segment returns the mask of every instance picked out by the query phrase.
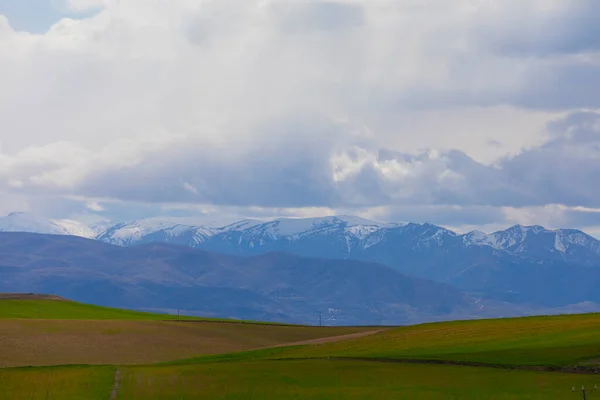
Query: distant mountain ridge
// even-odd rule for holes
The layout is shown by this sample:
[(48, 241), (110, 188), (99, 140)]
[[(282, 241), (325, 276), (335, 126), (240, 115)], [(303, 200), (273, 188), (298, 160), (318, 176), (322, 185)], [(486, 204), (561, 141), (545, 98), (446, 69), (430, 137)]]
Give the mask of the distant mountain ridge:
[(540, 226), (526, 226), (516, 225), (505, 230), (487, 234), (477, 230), (462, 235), (432, 224), (398, 223), (381, 223), (360, 218), (343, 216), (318, 218), (278, 219), (271, 221), (244, 220), (222, 227), (197, 226), (181, 224), (159, 219), (149, 219), (117, 224), (98, 235), (97, 239), (111, 244), (126, 245), (154, 242), (174, 242), (200, 248), (205, 244), (210, 247), (216, 242), (237, 242), (238, 246), (235, 252), (248, 253), (274, 242), (280, 241), (287, 244), (304, 240), (311, 237), (326, 237), (334, 234), (343, 239), (347, 253), (371, 247), (384, 240), (390, 231), (413, 231), (420, 238), (415, 247), (427, 247), (456, 239), (462, 242), (465, 247), (482, 246), (517, 254), (534, 256), (544, 253), (560, 253), (564, 255), (574, 255), (583, 251), (591, 257), (600, 257), (600, 241), (578, 230), (568, 229), (548, 230)]
[(151, 218), (118, 223), (98, 231), (79, 222), (66, 219), (56, 220), (25, 213), (12, 213), (0, 219), (0, 232), (23, 232), (79, 236), (122, 246), (159, 242), (186, 245), (194, 247), (212, 246), (215, 241), (226, 242), (237, 241), (238, 246), (235, 252), (250, 253), (271, 243), (280, 241), (287, 244), (313, 237), (325, 237), (335, 234), (344, 239), (347, 254), (357, 250), (369, 248), (384, 240), (391, 231), (414, 232), (418, 239), (414, 248), (437, 245), (458, 239), (466, 247), (488, 247), (514, 254), (534, 256), (556, 254), (600, 257), (600, 241), (580, 230), (568, 229), (548, 230), (541, 226), (529, 226), (515, 225), (505, 230), (487, 234), (477, 230), (462, 234), (428, 223), (382, 223), (351, 216), (336, 216), (316, 218), (282, 218), (271, 221), (243, 220), (224, 226), (201, 225), (185, 223), (185, 218)]
[(582, 231), (566, 229), (548, 230), (540, 226), (514, 226), (505, 230), (489, 234), (478, 231), (462, 234), (428, 223), (422, 224), (410, 223), (384, 224), (355, 217), (336, 216), (324, 218), (280, 219), (272, 221), (243, 220), (223, 227), (188, 225), (181, 219), (148, 219), (114, 225), (95, 237), (98, 241), (123, 246), (157, 243), (176, 244), (221, 253), (239, 256), (256, 256), (274, 252), (281, 252), (322, 259), (350, 259), (386, 265), (404, 274), (446, 284), (481, 298), (536, 307), (561, 307), (587, 301), (600, 301), (595, 285), (600, 285), (595, 273), (600, 270), (600, 242)]
[(331, 260), (302, 257), (286, 253), (272, 253), (251, 257), (237, 257), (187, 247), (156, 243), (129, 247), (120, 247), (78, 237), (24, 233), (0, 233), (0, 292), (20, 292), (53, 293), (77, 301), (116, 307), (161, 310), (183, 310), (188, 313), (216, 317), (314, 324), (320, 311), (328, 325), (385, 324), (398, 324), (457, 318), (468, 318), (493, 315), (481, 307), (478, 300), (446, 285), (406, 276), (383, 265), (352, 260)]

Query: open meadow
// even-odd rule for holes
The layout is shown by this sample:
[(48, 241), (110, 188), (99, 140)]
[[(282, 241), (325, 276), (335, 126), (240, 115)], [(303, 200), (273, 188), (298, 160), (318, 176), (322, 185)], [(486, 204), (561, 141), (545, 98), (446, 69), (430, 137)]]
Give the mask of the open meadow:
[(389, 329), (372, 336), (340, 342), (292, 349), (279, 356), (288, 358), (341, 357), (401, 360), (430, 360), (515, 366), (538, 366), (557, 367), (594, 363), (594, 357), (600, 355), (600, 314), (583, 314), (577, 315), (517, 318), (473, 321), (463, 321), (427, 324)]
[[(600, 391), (592, 390), (600, 381), (595, 365), (600, 356), (600, 315), (595, 314), (439, 323), (397, 328), (326, 328), (212, 321), (208, 320), (174, 321), (168, 316), (98, 308), (76, 303), (53, 300), (0, 300), (0, 361), (6, 368), (0, 368), (0, 399), (38, 399), (42, 400), (101, 399), (296, 399), (581, 399), (581, 386), (587, 386), (587, 400), (600, 399)], [(38, 307), (49, 311), (36, 319)]]
[(59, 300), (0, 300), (0, 367), (61, 365), (68, 364), (144, 364), (195, 356), (224, 353), (275, 346), (296, 342), (302, 342), (321, 338), (367, 332), (373, 328), (325, 328), (216, 320), (186, 317), (177, 322), (177, 316), (145, 313), (100, 307)]
[[(23, 369), (8, 369), (0, 372), (0, 399), (23, 400), (104, 400), (108, 399), (131, 400), (254, 399), (426, 399), (436, 400), (459, 399), (473, 400), (478, 399), (576, 399), (581, 397), (580, 391), (572, 392), (573, 385), (579, 389), (583, 384), (591, 389), (598, 379), (592, 375), (510, 370), (476, 367), (429, 365), (413, 365), (364, 361), (324, 360), (265, 361), (249, 362), (225, 362), (180, 366), (110, 367), (62, 367)], [(592, 390), (588, 395), (588, 399), (600, 398), (600, 394)]]

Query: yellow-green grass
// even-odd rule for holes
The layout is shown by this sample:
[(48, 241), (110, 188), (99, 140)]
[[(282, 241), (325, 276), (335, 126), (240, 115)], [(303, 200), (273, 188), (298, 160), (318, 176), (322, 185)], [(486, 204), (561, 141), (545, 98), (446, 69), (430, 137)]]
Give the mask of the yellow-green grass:
[(5, 319), (0, 321), (0, 367), (42, 365), (87, 364), (137, 364), (152, 363), (203, 355), (226, 353), (273, 346), (325, 337), (343, 335), (364, 331), (366, 328), (329, 328), (213, 322), (199, 322), (104, 320), (65, 320)]
[(411, 365), (362, 361), (326, 360), (296, 360), (292, 361), (267, 361), (207, 364), (193, 366), (124, 368), (117, 400), (138, 400), (234, 399), (275, 399), (279, 400), (292, 399), (458, 399), (577, 399), (577, 393), (572, 393), (571, 387), (592, 386), (600, 380), (594, 376), (556, 373), (547, 373), (453, 366), (425, 365)]
[(362, 361), (326, 360), (293, 360), (204, 364), (192, 366), (130, 367), (62, 367), (0, 370), (0, 399), (21, 400), (80, 400), (110, 399), (115, 385), (115, 370), (120, 369), (120, 375), (116, 400), (126, 400), (261, 399), (421, 399), (431, 400), (464, 399), (516, 400), (521, 399), (551, 399), (555, 400), (579, 398), (580, 392), (573, 393), (571, 387), (579, 389), (584, 385), (589, 389), (588, 400), (600, 397), (592, 388), (600, 380), (597, 376), (589, 375), (507, 370), (487, 368), (431, 365), (415, 365)]
[(0, 400), (108, 400), (114, 380), (115, 368), (105, 367), (63, 367), (61, 368), (29, 369), (0, 369)]
[[(107, 366), (0, 369), (0, 399), (109, 399), (114, 386), (115, 371), (120, 370), (119, 388), (116, 399), (125, 400), (134, 399), (349, 399), (572, 399), (581, 394), (571, 392), (571, 387), (600, 385), (600, 378), (594, 375), (542, 372), (544, 368), (564, 367), (592, 362), (600, 357), (600, 314), (450, 322), (388, 329), (370, 336), (320, 344), (300, 345), (296, 342), (369, 331), (377, 328), (327, 328), (198, 321), (177, 322), (156, 318), (90, 318), (90, 306), (82, 305), (88, 312), (79, 312), (80, 317), (58, 319), (0, 318), (0, 365), (102, 364)], [(478, 367), (452, 365), (452, 363), (482, 364)], [(594, 392), (587, 399), (600, 398), (600, 393)], [(289, 347), (267, 348), (288, 344), (295, 344)], [(156, 362), (164, 363), (149, 365), (133, 365)]]
[(525, 366), (562, 366), (583, 363), (596, 359), (600, 356), (600, 314), (578, 315), (468, 321), (428, 324), (391, 329), (371, 336), (340, 342), (294, 348), (280, 352), (276, 357), (291, 358), (340, 357), (357, 357), (394, 359), (443, 360), (478, 363)]
[(61, 300), (16, 299), (0, 300), (0, 319), (14, 318), (27, 319), (88, 319), (105, 320), (107, 319), (134, 320), (217, 320), (211, 319), (183, 316), (179, 317), (176, 315), (141, 312), (129, 310), (104, 307), (93, 305)]

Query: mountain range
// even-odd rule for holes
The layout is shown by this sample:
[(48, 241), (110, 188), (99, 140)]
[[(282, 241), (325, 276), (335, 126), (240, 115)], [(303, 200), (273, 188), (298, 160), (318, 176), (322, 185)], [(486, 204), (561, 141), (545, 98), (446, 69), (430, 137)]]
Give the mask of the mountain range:
[(22, 292), (51, 293), (79, 301), (109, 306), (164, 311), (182, 310), (186, 313), (207, 316), (298, 323), (315, 323), (321, 314), (328, 325), (395, 324), (462, 317), (469, 318), (486, 315), (487, 309), (482, 311), (480, 301), (446, 285), (406, 276), (386, 266), (353, 260), (331, 260), (302, 257), (286, 253), (273, 253), (250, 257), (237, 257), (181, 246), (157, 243), (128, 247), (121, 247), (79, 237), (22, 233), (0, 233), (0, 292)]
[(508, 229), (488, 234), (478, 231), (462, 234), (431, 224), (402, 223), (384, 224), (355, 217), (341, 216), (299, 219), (279, 219), (271, 221), (244, 220), (222, 227), (189, 224), (183, 219), (146, 219), (116, 224), (90, 235), (92, 229), (82, 226), (74, 230), (74, 222), (53, 221), (24, 214), (13, 214), (0, 220), (0, 231), (17, 230), (47, 234), (76, 235), (91, 238), (102, 243), (126, 247), (155, 243), (184, 246), (232, 256), (260, 256), (272, 253), (287, 254), (324, 260), (352, 260), (370, 265), (384, 265), (405, 276), (423, 279), (453, 288), (475, 299), (502, 306), (503, 313), (513, 306), (533, 312), (568, 307), (577, 304), (600, 304), (600, 242), (582, 231), (569, 229), (549, 230), (539, 226), (514, 226)]

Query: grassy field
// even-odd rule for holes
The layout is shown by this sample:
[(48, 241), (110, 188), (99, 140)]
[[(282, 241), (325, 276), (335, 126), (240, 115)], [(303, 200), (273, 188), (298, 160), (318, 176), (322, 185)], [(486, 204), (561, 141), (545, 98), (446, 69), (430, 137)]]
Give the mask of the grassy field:
[[(173, 321), (171, 316), (141, 313), (86, 305), (67, 301), (47, 300), (0, 300), (0, 367), (61, 365), (66, 364), (136, 364), (151, 363), (195, 356), (224, 353), (274, 346), (295, 342), (366, 331), (370, 328), (330, 328), (322, 329), (315, 327), (223, 322), (212, 320), (191, 320)], [(32, 318), (40, 308), (43, 318)]]
[(109, 320), (102, 321), (48, 320), (0, 320), (0, 367), (42, 365), (79, 364), (137, 364), (158, 362), (203, 355), (225, 353), (279, 345), (300, 341), (359, 332), (365, 330), (361, 328), (329, 328), (242, 324), (211, 322), (177, 322)]
[(303, 360), (299, 361), (270, 361), (223, 363), (181, 367), (166, 367), (134, 368), (124, 370), (118, 400), (141, 399), (273, 399), (495, 399), (572, 399), (577, 397), (571, 390), (572, 386), (592, 386), (599, 381), (593, 376), (552, 373), (545, 373), (452, 366), (420, 365), (410, 365), (361, 361), (321, 360)]
[(125, 320), (206, 320), (201, 318), (163, 314), (148, 313), (97, 306), (62, 300), (18, 299), (12, 299), (4, 300), (0, 299), (0, 319), (70, 319)]
[[(579, 388), (583, 385), (592, 388), (599, 380), (596, 376), (558, 373), (502, 370), (498, 369), (431, 365), (411, 365), (362, 361), (320, 360), (301, 360), (297, 361), (273, 361), (214, 363), (185, 366), (137, 367), (119, 367), (118, 389), (115, 400), (265, 399), (366, 399), (428, 399), (432, 400), (519, 399), (577, 399), (580, 394), (570, 391), (573, 386)], [(110, 399), (114, 388), (116, 367), (58, 367), (43, 369), (16, 369), (0, 370), (0, 399), (22, 400), (91, 400)], [(600, 397), (593, 391), (587, 395), (590, 400)]]
[[(374, 334), (373, 328), (326, 328), (206, 321), (173, 321), (159, 315), (92, 307), (75, 303), (48, 300), (42, 301), (48, 310), (44, 318), (35, 318), (36, 307), (19, 300), (0, 300), (0, 366), (22, 365), (95, 364), (90, 366), (15, 368), (0, 368), (0, 399), (122, 399), (322, 399), (568, 399), (581, 398), (581, 392), (572, 392), (571, 387), (600, 385), (600, 375), (569, 373), (571, 366), (596, 363), (600, 358), (600, 314), (439, 323), (389, 329)], [(600, 391), (590, 391), (587, 400), (600, 399)], [(479, 366), (455, 365), (478, 362)], [(1, 308), (10, 301), (10, 311)], [(564, 372), (547, 372), (550, 367)]]
[(0, 369), (0, 400), (108, 400), (114, 380), (115, 369), (108, 367), (52, 367), (54, 368), (18, 369)]
[(454, 322), (429, 324), (391, 329), (378, 334), (353, 340), (306, 347), (283, 352), (278, 356), (294, 358), (332, 357), (357, 357), (399, 359), (445, 360), (495, 364), (537, 366), (563, 366), (584, 363), (600, 358), (600, 314), (578, 315)]

